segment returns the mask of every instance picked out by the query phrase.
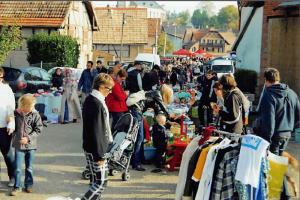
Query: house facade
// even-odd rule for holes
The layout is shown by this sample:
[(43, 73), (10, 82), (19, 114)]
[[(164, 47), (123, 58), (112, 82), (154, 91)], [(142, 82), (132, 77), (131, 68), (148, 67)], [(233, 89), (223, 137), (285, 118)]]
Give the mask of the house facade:
[(237, 63), (238, 67), (252, 69), (258, 72), (260, 76), (259, 83), (260, 89), (264, 83), (263, 74), (266, 67), (274, 67), (280, 70), (282, 81), (286, 83), (300, 95), (300, 48), (300, 25), (300, 3), (296, 0), (291, 0), (289, 1), (267, 1), (263, 2), (259, 1), (239, 1), (239, 9), (241, 13), (240, 28), (240, 32), (236, 42), (232, 49), (236, 51), (239, 62)]
[[(115, 60), (120, 60), (122, 56), (122, 61), (133, 61), (138, 53), (143, 53), (148, 43), (148, 28), (147, 13), (147, 9), (143, 8), (134, 8), (130, 7), (126, 8), (112, 7), (97, 7), (95, 9), (99, 30), (93, 33), (93, 43), (95, 52), (104, 52), (112, 55)], [(104, 58), (99, 57), (95, 58), (100, 60)], [(122, 25), (123, 27), (123, 37), (122, 34)]]
[[(28, 52), (27, 48), (26, 39), (34, 34), (42, 31), (48, 33), (57, 32), (64, 35), (69, 35), (76, 39), (80, 45), (80, 55), (77, 67), (84, 68), (87, 61), (92, 59), (92, 39), (93, 35), (92, 32), (97, 29), (97, 25), (93, 8), (91, 3), (86, 1), (83, 2), (79, 1), (64, 1), (60, 2), (56, 1), (0, 1), (0, 25), (9, 24), (16, 24), (22, 27), (22, 36), (24, 39), (23, 45), (21, 47), (10, 53), (4, 64), (7, 66), (29, 66), (27, 59)], [(35, 62), (30, 64), (36, 64)]]

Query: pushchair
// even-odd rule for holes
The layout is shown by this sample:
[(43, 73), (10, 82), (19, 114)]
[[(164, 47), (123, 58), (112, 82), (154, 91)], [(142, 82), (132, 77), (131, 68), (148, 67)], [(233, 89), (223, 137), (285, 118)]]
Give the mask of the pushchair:
[[(130, 179), (129, 168), (131, 157), (134, 150), (134, 146), (139, 128), (138, 121), (133, 117), (131, 113), (127, 113), (123, 115), (118, 121), (115, 126), (115, 130), (113, 134), (113, 142), (108, 149), (108, 153), (106, 154), (107, 162), (108, 160), (109, 174), (112, 176), (116, 175), (119, 171), (123, 172), (122, 175), (122, 180), (127, 181)], [(82, 173), (82, 178), (89, 180), (91, 175), (90, 171), (87, 167)]]

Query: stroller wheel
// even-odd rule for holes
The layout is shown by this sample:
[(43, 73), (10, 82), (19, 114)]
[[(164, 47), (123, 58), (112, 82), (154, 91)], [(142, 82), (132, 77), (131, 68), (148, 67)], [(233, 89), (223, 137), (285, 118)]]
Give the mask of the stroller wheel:
[(89, 180), (90, 178), (91, 173), (90, 172), (89, 170), (84, 170), (82, 173), (82, 178), (85, 180)]
[(109, 174), (110, 176), (114, 176), (119, 172), (117, 170), (111, 169), (109, 170)]
[(130, 178), (130, 174), (128, 172), (124, 172), (122, 175), (122, 180), (124, 181), (128, 181)]

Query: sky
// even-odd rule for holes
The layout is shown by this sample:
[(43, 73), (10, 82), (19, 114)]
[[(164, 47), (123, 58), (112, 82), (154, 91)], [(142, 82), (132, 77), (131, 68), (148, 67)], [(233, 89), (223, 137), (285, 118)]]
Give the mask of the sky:
[[(198, 8), (200, 5), (201, 4), (206, 2), (204, 1), (157, 1), (159, 4), (164, 5), (165, 10), (173, 12), (174, 11), (179, 12), (187, 10), (192, 14), (194, 10)], [(237, 6), (237, 2), (235, 1), (212, 1), (214, 5), (214, 12), (216, 13), (223, 7), (229, 5), (233, 5)], [(109, 4), (110, 6), (114, 6), (116, 5), (116, 1), (95, 1), (92, 3), (96, 4), (94, 5), (105, 6)]]

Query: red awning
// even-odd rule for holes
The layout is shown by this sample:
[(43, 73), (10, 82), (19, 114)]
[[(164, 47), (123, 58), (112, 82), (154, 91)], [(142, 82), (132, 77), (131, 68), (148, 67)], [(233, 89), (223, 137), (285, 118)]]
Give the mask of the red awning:
[(185, 49), (180, 49), (178, 50), (174, 52), (173, 51), (173, 55), (189, 56), (191, 56), (195, 55), (191, 52)]
[(193, 53), (197, 54), (201, 54), (206, 53), (204, 50), (200, 49), (199, 49)]

